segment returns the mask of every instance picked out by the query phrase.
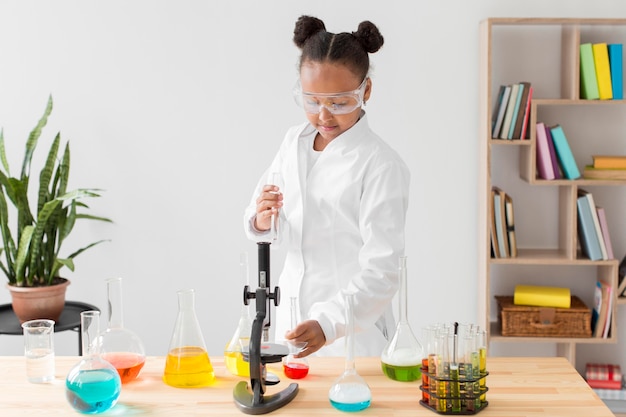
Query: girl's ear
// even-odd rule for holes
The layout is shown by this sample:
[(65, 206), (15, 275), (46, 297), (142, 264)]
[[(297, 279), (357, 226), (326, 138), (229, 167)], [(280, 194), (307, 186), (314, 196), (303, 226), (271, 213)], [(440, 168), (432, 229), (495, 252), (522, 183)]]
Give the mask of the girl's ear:
[(370, 77), (368, 77), (366, 81), (366, 85), (364, 93), (363, 100), (364, 103), (368, 101), (370, 97), (372, 88), (372, 82)]

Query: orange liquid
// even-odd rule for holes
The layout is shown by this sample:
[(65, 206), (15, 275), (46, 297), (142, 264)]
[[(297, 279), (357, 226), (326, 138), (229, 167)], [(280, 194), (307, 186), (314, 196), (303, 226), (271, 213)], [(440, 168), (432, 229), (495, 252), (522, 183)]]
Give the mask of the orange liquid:
[(194, 346), (186, 346), (170, 350), (166, 360), (165, 369), (163, 379), (166, 384), (176, 387), (198, 387), (210, 385), (214, 382), (215, 377), (213, 368), (206, 350), (200, 347)]
[(118, 372), (122, 383), (126, 383), (135, 379), (136, 379), (145, 362), (145, 357), (134, 353), (126, 352), (115, 352), (113, 353), (108, 353), (101, 355), (102, 359), (106, 360), (114, 366)]

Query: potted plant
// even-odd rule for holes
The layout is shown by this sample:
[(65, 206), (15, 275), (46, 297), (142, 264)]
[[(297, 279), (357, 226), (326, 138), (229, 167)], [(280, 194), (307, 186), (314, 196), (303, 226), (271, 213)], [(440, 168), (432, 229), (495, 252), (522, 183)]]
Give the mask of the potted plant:
[[(44, 113), (26, 141), (25, 152), (19, 177), (11, 177), (5, 150), (4, 132), (0, 129), (0, 230), (3, 246), (0, 250), (0, 267), (8, 279), (7, 287), (11, 292), (13, 309), (21, 322), (36, 318), (48, 318), (57, 321), (64, 307), (66, 289), (70, 282), (58, 274), (63, 266), (74, 272), (74, 257), (105, 240), (100, 240), (81, 248), (66, 256), (61, 255), (62, 245), (73, 230), (77, 218), (110, 222), (109, 219), (78, 212), (90, 208), (82, 201), (86, 198), (99, 197), (97, 189), (78, 189), (67, 191), (70, 166), (70, 154), (69, 141), (65, 146), (62, 156), (58, 158), (61, 139), (59, 132), (55, 137), (39, 174), (39, 182), (35, 192), (31, 177), (31, 162), (42, 131), (52, 110), (53, 102), (50, 96)], [(29, 195), (29, 185), (33, 186), (33, 192)]]

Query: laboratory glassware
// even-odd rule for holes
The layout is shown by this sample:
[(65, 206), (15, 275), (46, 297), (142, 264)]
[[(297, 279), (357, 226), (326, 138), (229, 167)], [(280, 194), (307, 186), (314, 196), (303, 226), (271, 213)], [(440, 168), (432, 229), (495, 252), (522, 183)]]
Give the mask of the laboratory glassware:
[(399, 269), (398, 267), (400, 281), (399, 296), (399, 321), (396, 327), (395, 333), (383, 351), (381, 357), (381, 363), (382, 369), (386, 376), (393, 380), (400, 381), (413, 381), (421, 378), (421, 373), (422, 359), (424, 355), (423, 347), (414, 334), (408, 321), (407, 308), (407, 273), (406, 256), (399, 257)]
[[(295, 357), (295, 355), (301, 352), (306, 347), (306, 343), (299, 343), (287, 341), (288, 346), (290, 349), (290, 354), (283, 359), (283, 369), (285, 376), (291, 379), (300, 379), (306, 377), (309, 371), (309, 364), (307, 359)], [(297, 304), (297, 297), (290, 297), (291, 330), (298, 325), (297, 312), (298, 311)]]
[(165, 366), (163, 377), (164, 382), (172, 386), (181, 388), (206, 386), (212, 384), (215, 378), (214, 371), (207, 351), (206, 346), (195, 311), (195, 293), (193, 289), (177, 291), (178, 297), (179, 309), (173, 334), (170, 344)]
[(369, 407), (372, 398), (371, 391), (365, 380), (359, 375), (355, 367), (354, 348), (354, 294), (346, 294), (345, 299), (345, 319), (346, 323), (345, 346), (345, 368), (343, 374), (334, 382), (329, 391), (329, 399), (332, 406), (338, 410), (351, 412), (360, 411)]
[(136, 379), (145, 363), (145, 352), (143, 343), (136, 333), (124, 327), (123, 322), (122, 279), (121, 277), (107, 279), (108, 315), (108, 327), (100, 336), (100, 353), (101, 357), (113, 365), (117, 369), (123, 384)]
[(66, 378), (66, 397), (69, 403), (76, 411), (86, 414), (95, 414), (104, 412), (110, 409), (117, 403), (121, 390), (121, 379), (115, 367), (100, 357), (99, 352), (99, 324), (100, 312), (95, 310), (81, 312), (81, 336), (83, 357), (69, 372)]
[[(242, 305), (241, 312), (237, 327), (232, 337), (225, 347), (224, 352), (225, 363), (228, 370), (235, 376), (250, 376), (249, 363), (244, 360), (242, 350), (243, 346), (248, 346), (249, 342), (252, 325), (252, 321), (249, 312), (249, 305)], [(240, 253), (240, 272), (244, 286), (250, 284), (249, 275), (249, 265), (247, 252)]]
[[(282, 176), (280, 172), (271, 172), (269, 178), (268, 183), (278, 187), (280, 189), (277, 191), (272, 191), (271, 194), (282, 194), (284, 186), (284, 182)], [(278, 240), (281, 232), (280, 215), (280, 209), (277, 215), (271, 215), (271, 226), (272, 240)]]

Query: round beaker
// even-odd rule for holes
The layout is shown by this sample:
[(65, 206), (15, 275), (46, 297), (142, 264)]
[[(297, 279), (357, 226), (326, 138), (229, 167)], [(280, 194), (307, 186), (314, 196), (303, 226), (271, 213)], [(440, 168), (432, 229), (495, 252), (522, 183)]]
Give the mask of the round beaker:
[(329, 391), (329, 400), (332, 406), (341, 411), (359, 411), (369, 407), (371, 400), (371, 391), (365, 380), (360, 376), (356, 370), (354, 358), (354, 323), (353, 312), (354, 294), (347, 294), (345, 298), (345, 316), (346, 324), (345, 347), (346, 352), (345, 365), (345, 369), (342, 375), (334, 382)]
[(107, 329), (100, 336), (100, 353), (101, 357), (113, 365), (117, 370), (123, 384), (136, 379), (145, 362), (145, 352), (143, 344), (139, 337), (132, 331), (124, 327), (123, 323), (122, 284), (122, 279), (118, 277), (106, 280), (107, 286), (108, 308), (109, 317)]
[(167, 356), (163, 378), (164, 382), (175, 387), (200, 387), (212, 384), (215, 377), (213, 368), (207, 352), (206, 345), (195, 312), (195, 300), (194, 289), (178, 291), (179, 310), (174, 331)]
[(97, 340), (99, 333), (99, 324), (100, 312), (95, 310), (81, 312), (81, 330), (83, 358), (69, 372), (66, 378), (66, 397), (69, 403), (76, 411), (86, 414), (95, 414), (107, 411), (117, 403), (121, 390), (121, 379), (115, 367), (100, 357), (98, 352), (99, 344)]

